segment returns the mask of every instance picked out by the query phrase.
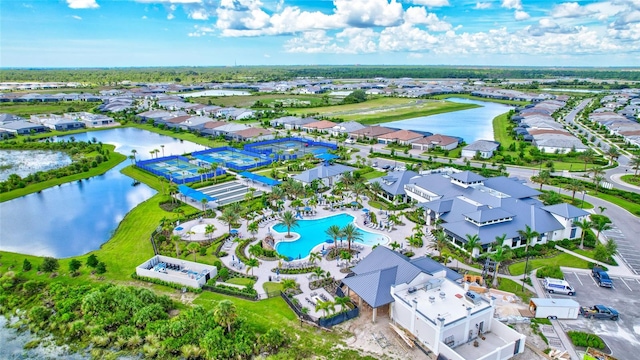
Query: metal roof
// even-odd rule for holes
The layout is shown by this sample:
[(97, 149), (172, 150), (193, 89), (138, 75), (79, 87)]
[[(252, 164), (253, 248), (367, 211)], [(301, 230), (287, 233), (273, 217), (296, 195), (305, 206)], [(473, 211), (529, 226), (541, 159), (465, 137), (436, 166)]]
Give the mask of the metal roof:
[(559, 215), (565, 218), (574, 218), (588, 215), (589, 213), (570, 204), (564, 203), (563, 203), (542, 207), (542, 209), (549, 212), (554, 214)]
[(467, 184), (481, 181), (486, 180), (486, 178), (470, 171), (463, 171), (459, 173), (454, 173), (450, 175), (451, 178)]
[(390, 291), (391, 285), (394, 285), (397, 273), (398, 267), (395, 266), (390, 268), (370, 272), (343, 279), (343, 281), (349, 288), (355, 292), (366, 302), (374, 308), (391, 303), (394, 299)]

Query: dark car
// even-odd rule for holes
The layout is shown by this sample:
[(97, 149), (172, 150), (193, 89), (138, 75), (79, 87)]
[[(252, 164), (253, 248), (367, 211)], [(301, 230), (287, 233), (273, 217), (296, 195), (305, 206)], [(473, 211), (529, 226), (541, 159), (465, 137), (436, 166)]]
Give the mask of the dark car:
[(600, 287), (604, 287), (611, 288), (613, 287), (613, 283), (609, 276), (608, 275), (603, 269), (598, 267), (594, 267), (592, 270), (592, 275)]
[(390, 169), (391, 166), (388, 164), (387, 164), (383, 166), (382, 167), (383, 170), (387, 170)]

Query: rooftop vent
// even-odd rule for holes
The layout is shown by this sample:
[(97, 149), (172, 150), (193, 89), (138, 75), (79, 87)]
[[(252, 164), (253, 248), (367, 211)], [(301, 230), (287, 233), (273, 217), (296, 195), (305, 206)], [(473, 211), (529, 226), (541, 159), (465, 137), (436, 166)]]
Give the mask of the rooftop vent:
[(435, 301), (435, 296), (429, 296), (429, 301), (430, 303), (434, 303)]
[(440, 291), (439, 296), (441, 300), (445, 300), (446, 297), (446, 293), (445, 292), (441, 292)]
[(473, 291), (467, 291), (465, 294), (465, 298), (471, 302), (476, 305), (480, 303), (481, 299), (480, 295), (477, 293)]

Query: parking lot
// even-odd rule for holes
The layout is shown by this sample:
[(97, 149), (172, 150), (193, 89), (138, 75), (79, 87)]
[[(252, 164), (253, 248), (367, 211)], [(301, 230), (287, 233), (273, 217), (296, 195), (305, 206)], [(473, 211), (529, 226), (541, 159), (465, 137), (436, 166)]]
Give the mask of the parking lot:
[(628, 237), (613, 223), (612, 229), (603, 231), (602, 234), (608, 238), (615, 240), (618, 245), (618, 254), (628, 267), (636, 274), (640, 274), (640, 254), (637, 250), (637, 245)]
[(599, 287), (592, 277), (589, 272), (574, 272), (564, 272), (565, 279), (573, 286), (576, 292), (575, 296), (556, 294), (545, 294), (549, 298), (572, 298), (583, 306), (589, 306), (600, 304), (612, 307), (620, 313), (619, 321), (579, 318), (575, 320), (561, 320), (562, 327), (567, 331), (572, 330), (578, 330), (596, 334), (603, 338), (612, 351), (612, 355), (620, 359), (634, 359), (639, 358), (638, 352), (640, 348), (640, 280), (629, 277), (610, 276), (614, 284), (612, 289)]

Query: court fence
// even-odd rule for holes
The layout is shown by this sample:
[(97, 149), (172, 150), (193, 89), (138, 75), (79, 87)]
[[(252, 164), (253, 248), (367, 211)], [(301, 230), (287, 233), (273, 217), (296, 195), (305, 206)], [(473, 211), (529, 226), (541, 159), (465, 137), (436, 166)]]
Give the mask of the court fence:
[[(269, 158), (265, 158), (264, 155), (257, 153), (225, 146), (225, 147), (212, 148), (210, 149), (193, 152), (192, 155), (197, 158), (208, 161), (208, 160), (216, 162), (228, 168), (240, 171), (244, 171), (255, 168), (265, 166), (271, 164), (273, 160)], [(259, 160), (246, 165), (242, 165), (237, 163), (232, 160), (226, 161), (222, 159), (212, 157), (211, 154), (223, 151), (229, 151), (241, 154)], [(204, 155), (208, 158), (203, 159)]]
[[(181, 161), (186, 163), (190, 163), (189, 159), (183, 156), (179, 155), (174, 155), (165, 157), (153, 159), (137, 161), (134, 165), (141, 169), (151, 173), (157, 176), (161, 176), (173, 183), (183, 184), (198, 181), (201, 179), (201, 174), (196, 174), (188, 177), (174, 178), (171, 173), (163, 170), (154, 168), (152, 165), (161, 162), (176, 160)], [(224, 174), (226, 172), (222, 169), (216, 169), (216, 176)], [(213, 171), (209, 171), (202, 176), (213, 176)]]
[[(334, 150), (337, 150), (337, 145), (330, 143), (295, 137), (275, 139), (256, 142), (244, 145), (244, 149), (252, 152), (267, 155), (275, 154), (274, 160), (294, 159), (298, 157), (295, 155), (278, 155), (276, 150), (275, 152), (273, 147), (278, 147), (278, 144), (294, 141), (305, 144), (305, 147), (311, 147), (315, 146), (324, 147)], [(268, 146), (272, 146), (264, 148), (264, 146)]]

